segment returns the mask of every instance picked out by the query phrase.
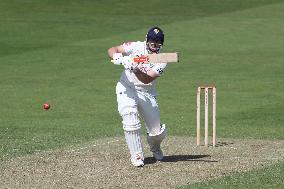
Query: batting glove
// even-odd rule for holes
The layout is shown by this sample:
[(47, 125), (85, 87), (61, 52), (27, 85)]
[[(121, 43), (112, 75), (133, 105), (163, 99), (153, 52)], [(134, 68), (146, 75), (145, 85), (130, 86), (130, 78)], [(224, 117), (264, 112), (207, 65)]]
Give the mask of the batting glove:
[(129, 56), (124, 56), (123, 59), (123, 64), (124, 68), (132, 71), (136, 69), (138, 65), (138, 63), (134, 63), (132, 58)]
[(115, 53), (114, 55), (113, 53), (113, 58), (112, 62), (116, 65), (122, 65), (124, 60), (124, 58), (122, 54), (123, 53)]

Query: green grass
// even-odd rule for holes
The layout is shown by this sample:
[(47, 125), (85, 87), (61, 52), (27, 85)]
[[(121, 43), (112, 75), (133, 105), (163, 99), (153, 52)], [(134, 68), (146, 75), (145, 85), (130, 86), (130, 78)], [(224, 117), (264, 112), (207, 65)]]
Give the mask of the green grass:
[[(157, 25), (162, 27), (166, 32), (165, 51), (178, 51), (181, 55), (181, 63), (169, 65), (165, 75), (159, 79), (158, 91), (162, 119), (167, 125), (171, 136), (178, 135), (195, 136), (195, 89), (200, 84), (213, 83), (217, 85), (217, 122), (218, 137), (272, 139), (284, 139), (283, 115), (284, 111), (284, 74), (283, 66), (284, 53), (284, 24), (283, 1), (279, 0), (180, 0), (176, 1), (164, 0), (149, 0), (133, 2), (129, 0), (122, 1), (110, 0), (105, 1), (81, 0), (68, 1), (40, 0), (1, 0), (0, 5), (0, 137), (0, 159), (6, 159), (39, 151), (58, 148), (74, 144), (78, 144), (104, 137), (122, 136), (121, 121), (116, 109), (115, 85), (123, 68), (109, 64), (106, 49), (130, 40), (144, 40), (145, 33), (150, 26)], [(41, 105), (48, 101), (51, 105), (50, 111), (44, 111)], [(154, 8), (142, 8), (146, 4)]]
[(237, 173), (230, 176), (223, 177), (219, 179), (208, 181), (209, 182), (198, 183), (188, 186), (182, 187), (179, 189), (192, 189), (196, 188), (200, 189), (204, 189), (208, 188), (213, 189), (226, 189), (231, 188), (229, 189), (238, 188), (248, 188), (253, 189), (268, 188), (279, 189), (283, 188), (284, 174), (284, 165), (283, 163), (279, 163), (274, 165), (260, 169), (254, 170), (255, 171)]

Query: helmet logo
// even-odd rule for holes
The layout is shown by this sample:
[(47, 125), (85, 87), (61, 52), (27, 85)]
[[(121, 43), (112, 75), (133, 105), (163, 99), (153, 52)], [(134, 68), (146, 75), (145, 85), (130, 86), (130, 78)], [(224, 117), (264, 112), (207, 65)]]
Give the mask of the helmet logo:
[(154, 29), (155, 34), (158, 34), (159, 33), (159, 29)]

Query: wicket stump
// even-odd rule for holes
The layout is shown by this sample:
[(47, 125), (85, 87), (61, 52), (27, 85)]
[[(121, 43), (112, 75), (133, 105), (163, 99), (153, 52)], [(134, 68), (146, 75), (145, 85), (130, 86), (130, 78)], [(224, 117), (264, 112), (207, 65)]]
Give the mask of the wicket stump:
[(205, 118), (204, 123), (205, 121), (205, 127), (204, 144), (207, 148), (208, 146), (208, 94), (211, 89), (212, 91), (212, 97), (213, 101), (212, 104), (213, 108), (212, 112), (213, 116), (212, 115), (213, 129), (212, 144), (215, 148), (217, 140), (216, 137), (216, 87), (214, 86), (199, 86), (197, 90), (197, 100), (196, 104), (197, 118), (197, 146), (200, 146), (200, 94), (202, 90), (204, 90), (204, 94), (205, 114)]

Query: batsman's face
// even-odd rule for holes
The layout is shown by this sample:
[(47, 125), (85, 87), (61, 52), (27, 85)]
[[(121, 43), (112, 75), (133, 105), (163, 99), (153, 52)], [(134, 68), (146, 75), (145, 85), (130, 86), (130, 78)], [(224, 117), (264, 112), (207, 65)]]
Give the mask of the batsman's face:
[(148, 43), (148, 47), (150, 51), (154, 53), (158, 53), (161, 48), (162, 48), (162, 44), (161, 43), (157, 41), (158, 42), (153, 41), (149, 41)]

